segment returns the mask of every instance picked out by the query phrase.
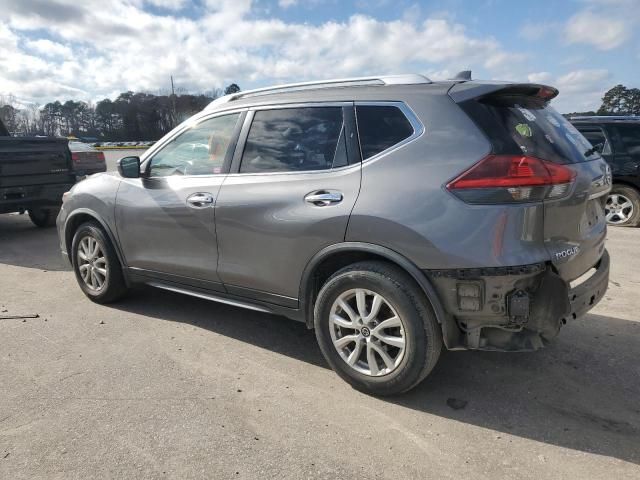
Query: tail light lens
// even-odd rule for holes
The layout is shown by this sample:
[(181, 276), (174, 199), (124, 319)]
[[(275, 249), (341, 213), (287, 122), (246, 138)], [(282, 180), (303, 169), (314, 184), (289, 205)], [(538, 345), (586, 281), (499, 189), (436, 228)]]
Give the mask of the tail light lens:
[(561, 198), (567, 195), (575, 178), (575, 172), (566, 166), (550, 162), (534, 157), (518, 155), (489, 155), (447, 184), (446, 188), (467, 203), (479, 204), (522, 203)]
[(105, 161), (105, 156), (103, 152), (97, 152), (96, 157), (99, 162), (104, 163)]
[(76, 152), (72, 152), (71, 155), (72, 160), (75, 164), (76, 163), (80, 160), (80, 157), (78, 153)]

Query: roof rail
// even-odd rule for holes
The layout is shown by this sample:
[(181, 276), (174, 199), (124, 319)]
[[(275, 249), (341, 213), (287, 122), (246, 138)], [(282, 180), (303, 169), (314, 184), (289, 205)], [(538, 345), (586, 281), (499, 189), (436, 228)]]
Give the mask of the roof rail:
[(426, 84), (432, 83), (430, 79), (420, 74), (407, 74), (405, 75), (396, 75), (334, 79), (306, 82), (286, 84), (243, 91), (231, 94), (225, 95), (214, 100), (204, 108), (206, 110), (242, 98), (246, 98), (265, 95), (335, 87), (386, 85), (403, 85)]
[(571, 120), (577, 121), (582, 120), (589, 121), (593, 120), (597, 120), (604, 121), (602, 120), (619, 121), (640, 121), (640, 116), (636, 115), (630, 115), (626, 116), (620, 115), (613, 116), (601, 115), (583, 116), (575, 115), (568, 118)]

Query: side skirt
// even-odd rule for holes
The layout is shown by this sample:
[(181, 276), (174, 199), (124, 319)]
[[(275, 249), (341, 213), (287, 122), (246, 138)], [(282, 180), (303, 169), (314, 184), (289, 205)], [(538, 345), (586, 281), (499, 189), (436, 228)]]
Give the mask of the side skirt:
[(144, 274), (138, 269), (127, 269), (129, 278), (133, 283), (144, 284), (157, 288), (229, 305), (259, 312), (284, 316), (290, 319), (303, 322), (305, 321), (304, 312), (297, 308), (291, 308), (278, 305), (248, 297), (230, 294), (225, 292), (192, 286), (158, 277), (145, 271)]

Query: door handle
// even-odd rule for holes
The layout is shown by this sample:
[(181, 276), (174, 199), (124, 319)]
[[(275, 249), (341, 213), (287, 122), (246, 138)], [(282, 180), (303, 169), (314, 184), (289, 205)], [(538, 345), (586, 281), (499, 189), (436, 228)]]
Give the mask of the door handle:
[(188, 205), (193, 208), (206, 208), (213, 205), (214, 201), (214, 196), (209, 193), (205, 193), (199, 192), (190, 195), (186, 200)]
[(320, 191), (312, 192), (304, 197), (305, 201), (316, 206), (327, 206), (339, 203), (343, 200), (343, 195), (339, 192), (322, 190)]

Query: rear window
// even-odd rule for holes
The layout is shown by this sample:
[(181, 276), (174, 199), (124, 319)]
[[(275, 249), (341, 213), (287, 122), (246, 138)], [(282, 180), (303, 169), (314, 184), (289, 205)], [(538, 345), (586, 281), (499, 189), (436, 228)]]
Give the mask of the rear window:
[(401, 142), (411, 136), (414, 132), (412, 125), (399, 108), (394, 106), (361, 105), (356, 107), (357, 122), (363, 161)]
[(69, 145), (69, 149), (72, 151), (77, 151), (75, 152), (84, 151), (92, 151), (94, 150), (92, 146), (81, 142), (71, 142), (70, 140)]
[(592, 147), (580, 132), (566, 119), (551, 107), (542, 103), (534, 98), (505, 96), (493, 96), (488, 98), (471, 100), (463, 103), (462, 107), (491, 140), (494, 154), (516, 154), (520, 153), (561, 164), (576, 163), (594, 159), (598, 154), (591, 155), (587, 158), (584, 153)]

